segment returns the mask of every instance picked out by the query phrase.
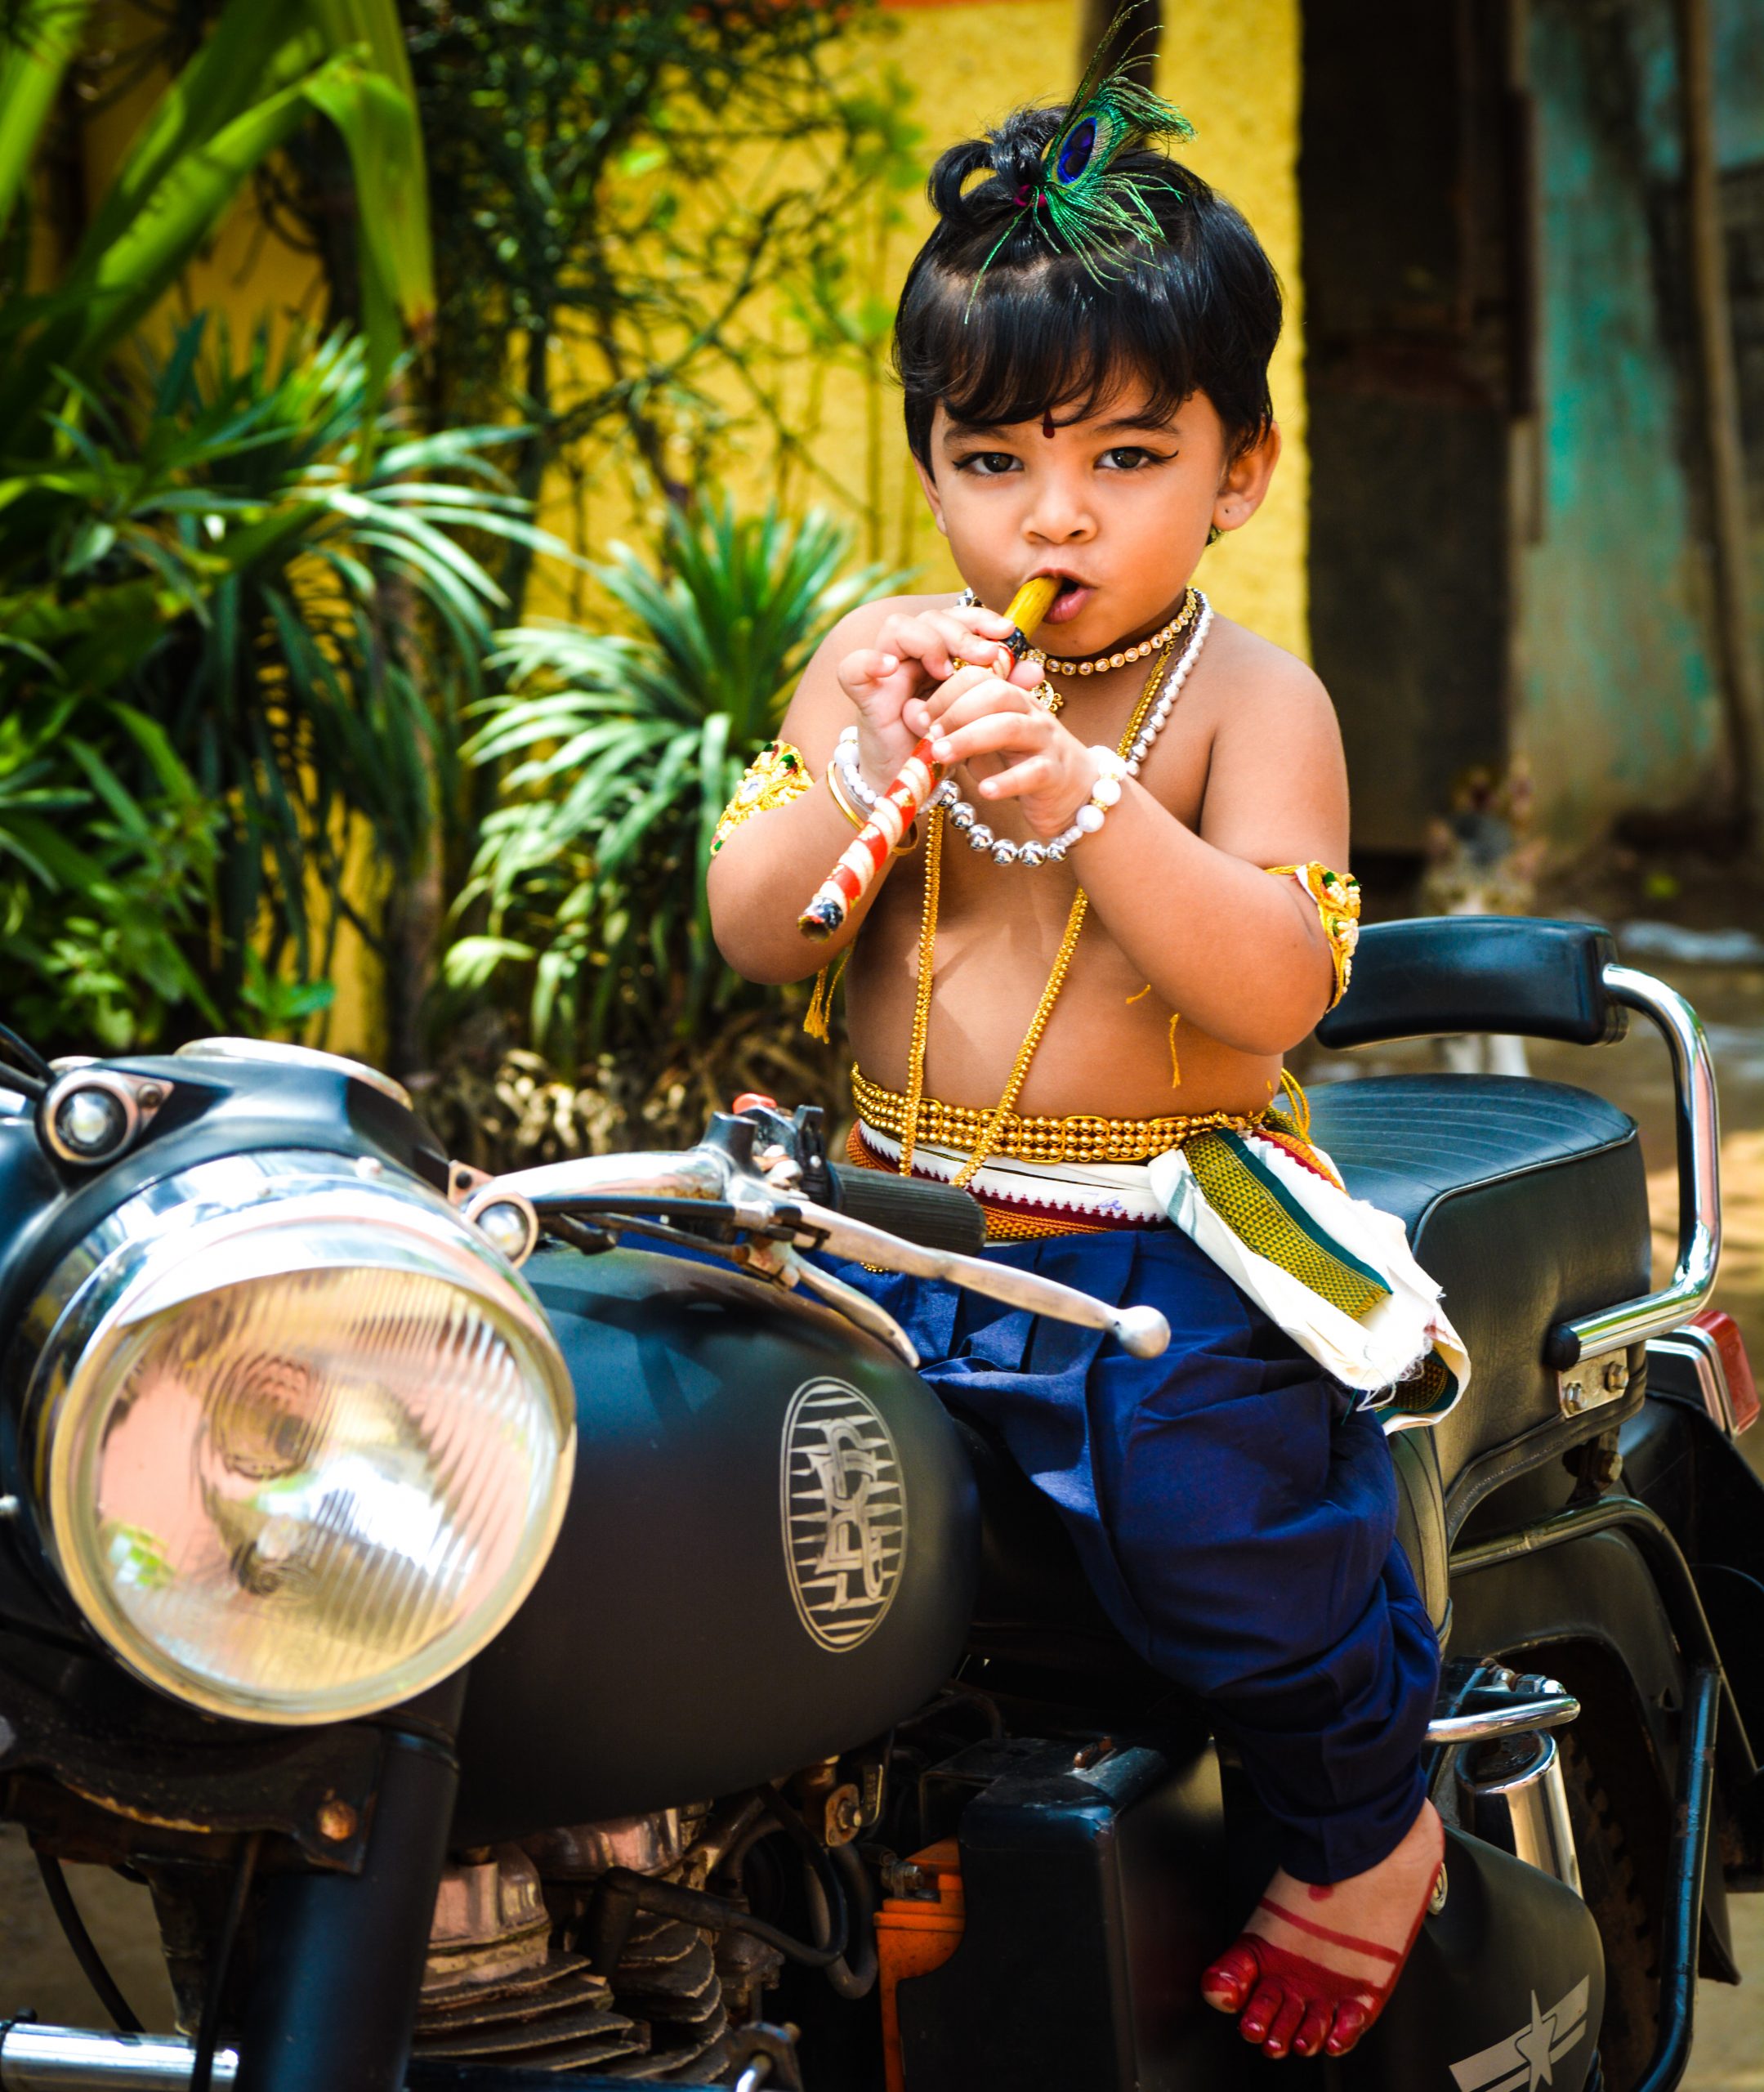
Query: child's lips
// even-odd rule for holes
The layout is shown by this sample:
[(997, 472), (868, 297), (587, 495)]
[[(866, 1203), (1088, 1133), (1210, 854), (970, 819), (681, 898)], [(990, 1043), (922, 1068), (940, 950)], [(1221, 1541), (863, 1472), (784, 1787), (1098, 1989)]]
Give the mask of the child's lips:
[(1095, 594), (1095, 588), (1085, 584), (1078, 584), (1065, 589), (1058, 596), (1046, 614), (1043, 622), (1048, 624), (1067, 623), (1078, 615)]

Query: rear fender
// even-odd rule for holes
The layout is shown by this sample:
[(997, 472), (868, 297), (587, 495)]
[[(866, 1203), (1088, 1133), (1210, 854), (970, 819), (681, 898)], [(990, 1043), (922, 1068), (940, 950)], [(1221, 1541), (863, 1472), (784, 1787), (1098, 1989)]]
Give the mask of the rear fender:
[(1735, 1701), (1753, 1738), (1764, 1740), (1764, 1485), (1736, 1446), (1705, 1415), (1680, 1402), (1651, 1397), (1621, 1435), (1626, 1486), (1664, 1519), (1690, 1564)]

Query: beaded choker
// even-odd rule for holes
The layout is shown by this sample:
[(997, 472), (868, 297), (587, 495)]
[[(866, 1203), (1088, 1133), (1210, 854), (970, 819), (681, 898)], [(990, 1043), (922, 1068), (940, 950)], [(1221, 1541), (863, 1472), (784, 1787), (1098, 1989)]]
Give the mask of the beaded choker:
[[(1188, 588), (1180, 612), (1157, 633), (1133, 646), (1087, 659), (1060, 659), (1031, 646), (1028, 657), (1051, 674), (1084, 677), (1105, 673), (1145, 659), (1167, 646), (1193, 622), (1201, 605), (1197, 590)], [(976, 607), (979, 601), (972, 589), (966, 589), (959, 600), (959, 607)]]

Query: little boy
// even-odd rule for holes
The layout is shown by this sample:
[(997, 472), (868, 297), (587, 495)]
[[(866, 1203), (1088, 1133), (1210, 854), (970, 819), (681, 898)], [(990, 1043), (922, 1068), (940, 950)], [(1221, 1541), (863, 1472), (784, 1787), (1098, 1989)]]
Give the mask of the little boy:
[[(1283, 1863), (1243, 1937), (1207, 1974), (1204, 1994), (1271, 2055), (1346, 2052), (1378, 2014), (1417, 1933), (1440, 1868), (1444, 1833), (1425, 1794), (1418, 1754), (1436, 1690), (1437, 1643), (1394, 1535), (1396, 1494), (1386, 1441), (1364, 1399), (1425, 1370), (1434, 1408), (1463, 1382), (1463, 1358), (1395, 1224), (1348, 1200), (1296, 1120), (1276, 1111), (1284, 1052), (1308, 1033), (1345, 983), (1355, 890), (1337, 876), (1349, 837), (1344, 756), (1329, 699), (1306, 667), (1210, 610), (1189, 581), (1211, 537), (1246, 524), (1265, 498), (1280, 450), (1266, 376), (1281, 319), (1279, 284), (1253, 233), (1232, 208), (1149, 142), (1181, 119), (1118, 79), (1068, 113), (1029, 110), (942, 157), (930, 184), (940, 221), (909, 275), (896, 326), (908, 435), (927, 500), (970, 592), (877, 601), (846, 617), (812, 661), (750, 789), (726, 816), (708, 888), (718, 944), (746, 977), (784, 983), (846, 952), (850, 1031), (859, 1062), (853, 1160), (960, 1182), (981, 1200), (998, 1255), (1101, 1295), (1162, 1308), (1175, 1337), (1154, 1362), (954, 1290), (840, 1266), (908, 1327), (933, 1385), (994, 1427), (1066, 1520), (1103, 1604), (1134, 1647), (1206, 1703), (1284, 1831)], [(797, 914), (924, 733), (949, 782), (829, 945), (806, 942)], [(1015, 659), (1003, 607), (1030, 576), (1058, 577), (1037, 653)]]

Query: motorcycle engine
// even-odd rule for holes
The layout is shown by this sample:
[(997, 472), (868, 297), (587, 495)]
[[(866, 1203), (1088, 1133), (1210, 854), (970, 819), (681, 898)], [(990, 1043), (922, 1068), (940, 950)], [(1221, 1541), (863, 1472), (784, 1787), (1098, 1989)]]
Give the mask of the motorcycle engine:
[(522, 1841), (469, 1849), (446, 1867), (438, 1895), (415, 2036), (415, 2054), (430, 2059), (576, 2072), (649, 2081), (717, 2077), (730, 2027), (759, 2017), (761, 1991), (776, 1982), (784, 1956), (763, 1942), (735, 1930), (714, 1933), (672, 1917), (639, 1910), (608, 1966), (597, 1966), (589, 1934), (598, 1887), (613, 1868), (698, 1889), (752, 1826), (753, 1807), (698, 1805), (552, 1830)]

